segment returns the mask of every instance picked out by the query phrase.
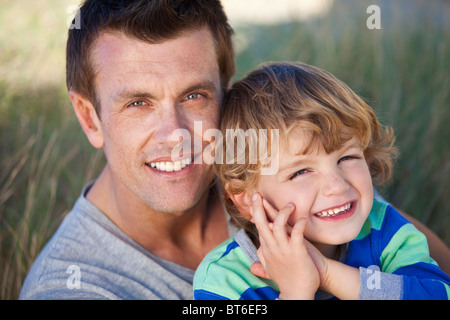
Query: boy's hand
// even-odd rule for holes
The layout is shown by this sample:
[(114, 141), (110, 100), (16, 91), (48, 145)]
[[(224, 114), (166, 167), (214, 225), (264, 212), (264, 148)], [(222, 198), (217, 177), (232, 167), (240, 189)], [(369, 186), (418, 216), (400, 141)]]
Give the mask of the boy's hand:
[[(328, 259), (324, 257), (320, 251), (312, 244), (308, 240), (304, 239), (304, 243), (308, 252), (312, 259), (319, 273), (320, 281), (320, 287), (323, 289), (328, 277)], [(256, 276), (271, 280), (270, 276), (266, 272), (263, 265), (265, 264), (264, 258), (261, 251), (261, 246), (257, 251), (258, 259), (259, 257), (260, 262), (256, 262), (251, 265), (250, 270)]]
[[(307, 220), (307, 217), (301, 218), (292, 228), (288, 227), (287, 220), (294, 210), (294, 205), (289, 205), (278, 212), (273, 219), (274, 209), (267, 201), (263, 201), (260, 195), (256, 194), (253, 198), (253, 202), (252, 207), (255, 224), (259, 232), (261, 246), (257, 253), (264, 269), (264, 276), (271, 279), (276, 283), (280, 290), (280, 299), (314, 299), (314, 296), (320, 284), (320, 280), (319, 273), (312, 258), (308, 252), (303, 235)], [(266, 210), (271, 212), (270, 213), (274, 223), (267, 221)], [(259, 271), (254, 266), (252, 271)]]

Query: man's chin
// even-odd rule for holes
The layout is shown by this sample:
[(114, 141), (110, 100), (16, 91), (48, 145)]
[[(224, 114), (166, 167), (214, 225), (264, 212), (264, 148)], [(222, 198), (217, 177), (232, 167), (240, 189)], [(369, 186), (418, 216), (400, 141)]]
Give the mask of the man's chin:
[(146, 199), (145, 203), (154, 211), (169, 214), (180, 215), (196, 207), (202, 205), (201, 200), (203, 198), (207, 199), (207, 191), (209, 188), (199, 188), (185, 188), (185, 190), (175, 192), (169, 192), (165, 194), (160, 197), (154, 197), (154, 193), (151, 199)]

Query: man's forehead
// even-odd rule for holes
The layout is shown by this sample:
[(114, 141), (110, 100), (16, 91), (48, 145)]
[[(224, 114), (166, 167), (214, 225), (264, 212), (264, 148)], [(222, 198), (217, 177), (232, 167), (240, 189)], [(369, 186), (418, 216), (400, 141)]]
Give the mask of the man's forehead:
[(100, 35), (93, 50), (93, 57), (97, 86), (99, 81), (113, 83), (122, 88), (127, 82), (134, 87), (137, 83), (141, 83), (141, 88), (149, 85), (158, 86), (165, 82), (179, 83), (183, 81), (187, 85), (192, 85), (196, 82), (214, 81), (219, 78), (219, 72), (216, 53), (212, 36), (208, 37), (209, 29), (204, 29), (161, 43), (152, 44), (131, 38), (120, 32), (106, 33)]
[(185, 33), (178, 37), (163, 42), (153, 43), (143, 41), (126, 35), (122, 32), (104, 32), (100, 34), (94, 44), (92, 52), (92, 56), (95, 65), (99, 67), (109, 63), (120, 62), (121, 66), (129, 68), (132, 72), (144, 72), (171, 64), (180, 64), (189, 66), (190, 63), (197, 63), (209, 58), (213, 62), (217, 63), (217, 59), (214, 41), (211, 32), (206, 28)]

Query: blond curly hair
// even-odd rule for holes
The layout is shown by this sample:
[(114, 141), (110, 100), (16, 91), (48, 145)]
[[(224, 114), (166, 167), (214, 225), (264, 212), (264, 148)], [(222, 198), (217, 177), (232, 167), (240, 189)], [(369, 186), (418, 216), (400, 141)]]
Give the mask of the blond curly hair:
[[(393, 170), (393, 159), (397, 154), (397, 150), (394, 146), (394, 134), (392, 128), (382, 126), (371, 107), (367, 104), (344, 83), (328, 72), (318, 68), (302, 63), (281, 62), (265, 64), (234, 84), (226, 95), (221, 111), (220, 129), (223, 134), (230, 129), (247, 131), (249, 129), (268, 129), (278, 129), (281, 144), (286, 143), (290, 130), (299, 127), (309, 130), (311, 139), (309, 146), (314, 146), (318, 141), (327, 153), (331, 153), (341, 148), (343, 144), (353, 137), (358, 137), (370, 170), (374, 183), (381, 184), (390, 178)], [(228, 193), (237, 195), (257, 185), (264, 159), (259, 159), (255, 162), (234, 160), (231, 164), (224, 160), (213, 165), (222, 188), (226, 207), (230, 214), (240, 226), (253, 233), (255, 227), (242, 216), (230, 198)], [(249, 159), (248, 151), (251, 144), (257, 143), (254, 138), (246, 137), (246, 159)], [(228, 142), (225, 138), (221, 147), (225, 156)], [(266, 155), (270, 156), (270, 148)], [(308, 153), (308, 147), (303, 153)]]

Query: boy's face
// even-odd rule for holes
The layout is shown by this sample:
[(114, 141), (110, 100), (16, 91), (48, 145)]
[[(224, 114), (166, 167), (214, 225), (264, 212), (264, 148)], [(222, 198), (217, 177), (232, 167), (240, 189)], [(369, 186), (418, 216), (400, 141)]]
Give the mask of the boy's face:
[(371, 209), (373, 201), (373, 190), (372, 181), (368, 166), (358, 139), (354, 137), (344, 144), (342, 148), (330, 154), (326, 154), (322, 147), (314, 148), (307, 154), (297, 154), (304, 149), (309, 141), (307, 132), (297, 128), (289, 134), (288, 142), (285, 147), (280, 147), (280, 169), (277, 174), (261, 176), (256, 189), (267, 200), (278, 210), (290, 202), (295, 204), (296, 209), (288, 223), (293, 226), (300, 217), (305, 216), (309, 217), (305, 231), (305, 237), (312, 242), (326, 244), (342, 244), (354, 239), (359, 233)]

